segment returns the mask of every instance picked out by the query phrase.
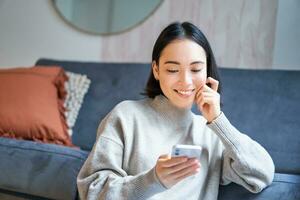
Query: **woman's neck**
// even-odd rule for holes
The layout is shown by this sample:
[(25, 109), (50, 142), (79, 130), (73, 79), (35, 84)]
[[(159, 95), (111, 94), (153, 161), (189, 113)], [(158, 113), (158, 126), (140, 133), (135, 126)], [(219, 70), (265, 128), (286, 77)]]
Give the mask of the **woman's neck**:
[(158, 95), (153, 99), (152, 103), (151, 103), (153, 107), (159, 114), (161, 116), (169, 121), (170, 121), (175, 124), (173, 125), (183, 126), (187, 126), (191, 121), (192, 117), (192, 113), (190, 108), (180, 108), (171, 103), (171, 102), (168, 98), (163, 95)]

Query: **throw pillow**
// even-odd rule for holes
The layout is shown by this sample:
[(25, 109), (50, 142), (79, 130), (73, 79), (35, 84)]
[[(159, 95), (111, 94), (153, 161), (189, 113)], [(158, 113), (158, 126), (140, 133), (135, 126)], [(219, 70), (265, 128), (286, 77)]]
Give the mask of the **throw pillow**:
[(27, 68), (0, 69), (0, 136), (21, 139), (38, 141), (47, 143), (51, 143), (69, 146), (74, 146), (72, 143), (67, 131), (67, 126), (64, 115), (65, 109), (63, 104), (66, 97), (66, 92), (64, 86), (67, 77), (63, 69), (59, 67), (36, 67)]
[(65, 88), (67, 92), (66, 100), (65, 101), (64, 105), (66, 109), (65, 114), (68, 127), (69, 127), (68, 132), (71, 137), (72, 133), (72, 129), (74, 126), (80, 109), (83, 102), (84, 97), (88, 90), (91, 82), (90, 79), (88, 79), (86, 75), (84, 75), (67, 71), (66, 74), (68, 77), (68, 81), (65, 82)]

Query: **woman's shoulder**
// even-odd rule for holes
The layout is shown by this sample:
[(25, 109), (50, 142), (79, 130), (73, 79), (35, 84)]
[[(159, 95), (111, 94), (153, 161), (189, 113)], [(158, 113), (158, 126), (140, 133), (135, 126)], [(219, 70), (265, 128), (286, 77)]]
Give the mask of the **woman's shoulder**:
[(123, 123), (127, 124), (128, 121), (132, 121), (134, 118), (138, 118), (143, 115), (143, 111), (144, 111), (148, 104), (149, 99), (143, 99), (139, 100), (126, 100), (121, 102), (114, 106), (114, 107), (101, 121), (100, 125), (109, 123), (112, 124), (120, 123), (123, 124)]
[(150, 99), (148, 98), (143, 98), (145, 99), (135, 100), (125, 100), (119, 103), (113, 108), (111, 112), (114, 113), (120, 113), (128, 115), (132, 113), (136, 113), (140, 111), (142, 112), (149, 107), (149, 103)]
[(145, 99), (133, 100), (125, 100), (117, 104), (114, 109), (132, 109), (134, 107), (142, 107), (146, 106), (149, 100), (148, 98), (143, 98)]

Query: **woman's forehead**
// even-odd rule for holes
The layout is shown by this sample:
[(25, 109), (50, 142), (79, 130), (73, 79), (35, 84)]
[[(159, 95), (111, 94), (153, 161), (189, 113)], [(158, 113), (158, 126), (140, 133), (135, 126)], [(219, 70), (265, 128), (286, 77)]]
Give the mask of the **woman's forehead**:
[(201, 61), (205, 63), (206, 61), (206, 55), (205, 51), (200, 45), (193, 41), (186, 39), (182, 39), (178, 40), (175, 40), (168, 44), (163, 50), (160, 57), (160, 60), (164, 61), (169, 60), (178, 62), (183, 63), (191, 63), (197, 61)]

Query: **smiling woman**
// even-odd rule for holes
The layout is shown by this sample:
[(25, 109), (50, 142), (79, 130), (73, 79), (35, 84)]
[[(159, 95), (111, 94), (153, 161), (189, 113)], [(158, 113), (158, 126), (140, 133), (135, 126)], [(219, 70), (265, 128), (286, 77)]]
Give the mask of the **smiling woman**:
[(194, 97), (197, 90), (204, 86), (206, 83), (207, 72), (206, 69), (206, 55), (205, 51), (201, 46), (194, 42), (190, 40), (186, 39), (175, 40), (166, 46), (162, 52), (158, 64), (155, 60), (152, 65), (155, 79), (159, 81), (161, 90), (176, 106), (185, 108), (187, 107), (191, 107), (194, 101)]
[[(80, 171), (77, 178), (78, 191), (81, 199), (106, 199), (111, 200), (118, 199), (122, 200), (133, 199), (139, 200), (146, 199), (166, 199), (217, 200), (219, 184), (238, 183), (250, 191), (256, 193), (261, 191), (272, 182), (274, 171), (274, 165), (272, 159), (263, 147), (246, 135), (237, 130), (229, 121), (226, 116), (220, 109), (219, 79), (213, 53), (205, 36), (195, 25), (187, 22), (181, 23), (177, 22), (169, 25), (161, 32), (154, 46), (152, 56), (152, 69), (146, 87), (146, 94), (147, 98), (135, 101), (124, 101), (115, 106), (99, 125), (96, 142), (87, 160)], [(173, 146), (178, 144), (188, 144), (202, 147), (202, 153), (197, 157), (172, 157), (168, 155)], [(197, 115), (191, 112), (191, 104), (196, 104), (202, 115)]]
[(69, 24), (73, 27), (78, 29), (82, 31), (94, 34), (113, 34), (122, 32), (130, 29), (136, 26), (141, 23), (149, 17), (158, 7), (161, 4), (162, 0), (113, 0), (84, 0), (86, 1), (78, 0), (67, 1), (65, 0), (52, 0), (54, 6), (62, 18)]

